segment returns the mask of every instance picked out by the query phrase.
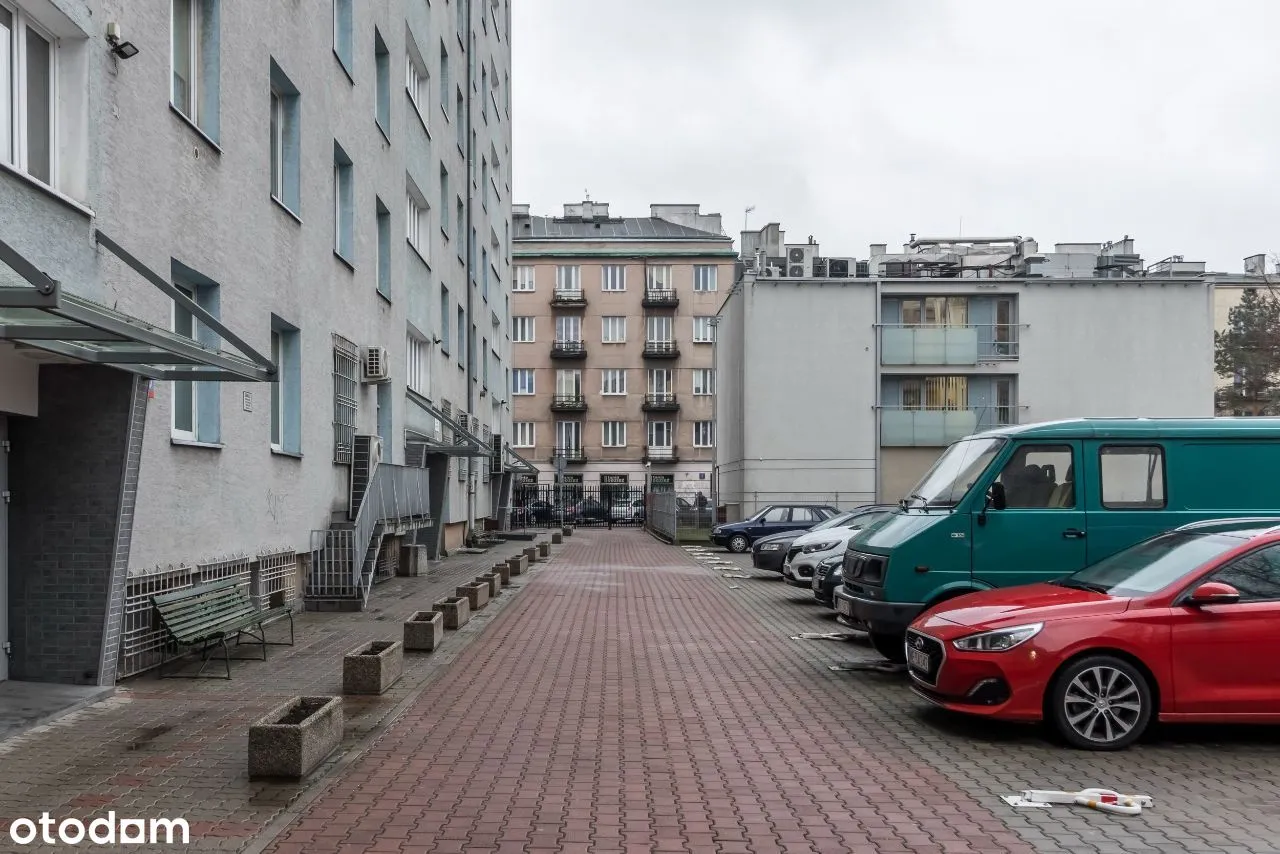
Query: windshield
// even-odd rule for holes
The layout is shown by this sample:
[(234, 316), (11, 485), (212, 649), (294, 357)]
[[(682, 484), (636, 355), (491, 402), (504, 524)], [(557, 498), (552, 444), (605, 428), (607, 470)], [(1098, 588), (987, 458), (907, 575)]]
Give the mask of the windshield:
[(855, 512), (846, 512), (831, 517), (809, 528), (808, 531), (817, 531), (840, 526), (844, 524), (857, 515)]
[(955, 507), (990, 464), (1007, 440), (1000, 438), (974, 438), (960, 441), (950, 446), (905, 499), (907, 505), (920, 504), (931, 507)]
[(1213, 558), (1241, 544), (1243, 540), (1238, 536), (1189, 532), (1171, 532), (1130, 547), (1054, 583), (1063, 586), (1089, 590), (1124, 597), (1147, 595), (1174, 583)]

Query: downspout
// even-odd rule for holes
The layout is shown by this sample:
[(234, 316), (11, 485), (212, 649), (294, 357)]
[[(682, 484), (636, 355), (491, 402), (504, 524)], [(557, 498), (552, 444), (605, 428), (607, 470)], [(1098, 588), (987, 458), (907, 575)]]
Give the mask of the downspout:
[[(465, 97), (465, 117), (458, 117), (458, 121), (464, 122), (464, 138), (466, 147), (465, 180), (469, 185), (475, 172), (473, 163), (474, 153), (472, 144), (473, 58), (474, 44), (471, 0), (456, 0), (465, 7), (465, 34), (466, 53), (464, 57), (466, 72)], [(473, 237), (475, 231), (473, 217), (474, 186), (466, 193), (464, 234), (466, 243), (465, 282), (466, 304), (466, 316), (472, 328), (478, 328), (473, 312), (473, 290), (475, 282), (474, 260), (476, 252)], [(467, 390), (467, 413), (473, 414), (475, 402), (474, 362), (475, 350), (474, 334), (464, 327), (463, 334), (468, 336), (465, 356), (466, 368), (464, 380)], [(475, 476), (474, 465), (469, 465), (466, 486), (466, 538), (473, 534), (475, 522)]]
[(875, 300), (873, 332), (875, 339), (873, 370), (874, 384), (874, 434), (873, 438), (874, 456), (874, 503), (881, 503), (882, 481), (882, 465), (881, 426), (883, 409), (881, 365), (882, 353), (882, 326), (880, 322), (882, 315), (882, 279), (878, 276), (875, 281)]

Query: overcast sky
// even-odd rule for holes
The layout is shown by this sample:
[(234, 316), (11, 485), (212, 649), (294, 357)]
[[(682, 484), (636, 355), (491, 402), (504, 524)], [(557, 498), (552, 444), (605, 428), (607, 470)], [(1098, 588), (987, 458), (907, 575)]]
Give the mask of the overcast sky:
[(1280, 2), (1271, 0), (727, 0), (514, 0), (513, 16), (514, 196), (538, 214), (555, 214), (587, 192), (617, 215), (647, 215), (650, 202), (694, 202), (723, 215), (725, 230), (737, 239), (749, 205), (751, 228), (779, 221), (793, 243), (813, 235), (826, 255), (866, 257), (869, 243), (902, 244), (910, 235), (994, 235), (1029, 235), (1049, 250), (1054, 242), (1101, 242), (1131, 235), (1147, 263), (1175, 254), (1208, 262), (1211, 270), (1239, 271), (1245, 255), (1280, 252)]

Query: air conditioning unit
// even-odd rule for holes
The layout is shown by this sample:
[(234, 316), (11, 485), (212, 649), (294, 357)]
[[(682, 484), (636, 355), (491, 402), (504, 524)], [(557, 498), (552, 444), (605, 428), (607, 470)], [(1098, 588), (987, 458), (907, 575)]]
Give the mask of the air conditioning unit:
[(813, 262), (812, 275), (816, 278), (826, 278), (829, 276), (828, 267), (828, 259), (814, 257)]
[(361, 347), (361, 359), (364, 383), (381, 383), (390, 381), (390, 361), (387, 349), (383, 347), (367, 346), (369, 347)]
[(828, 275), (832, 278), (846, 278), (850, 276), (850, 259), (844, 258), (832, 258), (828, 260)]
[(808, 244), (796, 244), (786, 246), (786, 276), (791, 277), (812, 277), (814, 259), (818, 257), (818, 244)]

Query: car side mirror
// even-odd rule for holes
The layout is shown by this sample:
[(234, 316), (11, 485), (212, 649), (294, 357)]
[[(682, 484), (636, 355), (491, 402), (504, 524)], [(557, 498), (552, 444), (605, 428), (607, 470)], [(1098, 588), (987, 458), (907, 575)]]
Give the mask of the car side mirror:
[(1238, 603), (1240, 599), (1239, 591), (1230, 585), (1219, 582), (1205, 582), (1197, 587), (1186, 600), (1192, 607), (1200, 607), (1209, 605), (1232, 604)]

